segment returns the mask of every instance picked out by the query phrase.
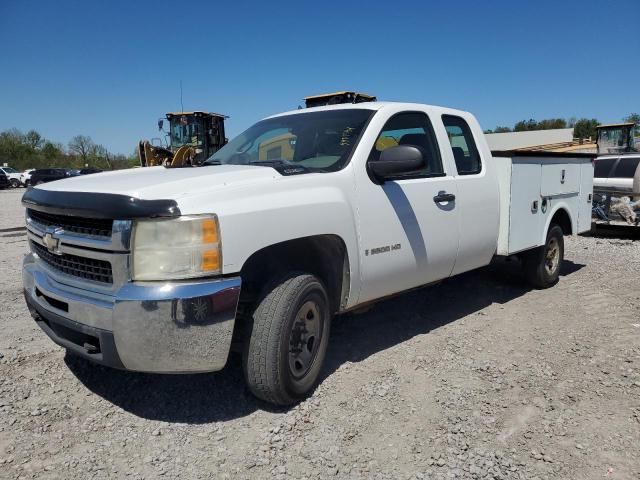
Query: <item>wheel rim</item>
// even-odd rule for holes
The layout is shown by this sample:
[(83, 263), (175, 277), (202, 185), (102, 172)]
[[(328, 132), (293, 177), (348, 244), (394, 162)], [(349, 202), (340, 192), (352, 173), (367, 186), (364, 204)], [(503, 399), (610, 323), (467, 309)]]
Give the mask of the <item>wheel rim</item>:
[(315, 301), (307, 301), (300, 308), (296, 314), (290, 333), (289, 344), (289, 364), (290, 370), (294, 378), (298, 379), (303, 377), (308, 373), (312, 366), (316, 357), (321, 342), (322, 328), (322, 321), (320, 306)]
[(550, 239), (549, 243), (548, 243), (545, 255), (545, 269), (548, 275), (554, 275), (559, 265), (560, 259), (560, 247), (557, 239), (555, 237)]

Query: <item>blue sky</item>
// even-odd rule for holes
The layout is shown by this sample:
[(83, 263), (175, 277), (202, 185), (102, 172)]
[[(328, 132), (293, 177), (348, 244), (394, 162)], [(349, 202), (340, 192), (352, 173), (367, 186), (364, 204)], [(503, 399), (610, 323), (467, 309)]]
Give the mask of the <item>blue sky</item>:
[(180, 108), (179, 83), (183, 82), (185, 109), (208, 110), (228, 114), (227, 133), (231, 138), (265, 115), (296, 108), (305, 95), (345, 89), (361, 90), (384, 100), (413, 101), (461, 108), (475, 113), (484, 128), (512, 124), (523, 118), (596, 117), (602, 122), (617, 121), (626, 114), (640, 110), (640, 40), (637, 24), (640, 14), (640, 0), (608, 2), (592, 0), (485, 1), (303, 2), (263, 2), (49, 1), (0, 1), (0, 130), (15, 127), (25, 131), (34, 127), (49, 139), (66, 144), (73, 135), (86, 134), (115, 152), (131, 154), (138, 139), (157, 136), (156, 121), (166, 112)]

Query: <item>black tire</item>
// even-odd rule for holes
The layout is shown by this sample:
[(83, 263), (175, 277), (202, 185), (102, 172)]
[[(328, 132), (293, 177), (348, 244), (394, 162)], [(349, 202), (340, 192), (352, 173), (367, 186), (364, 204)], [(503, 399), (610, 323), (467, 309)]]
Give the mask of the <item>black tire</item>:
[(522, 258), (524, 274), (528, 282), (536, 288), (541, 289), (548, 288), (556, 284), (558, 280), (562, 263), (564, 258), (564, 250), (563, 233), (562, 228), (558, 225), (552, 224), (549, 228), (545, 245), (529, 251), (524, 254)]
[(26, 180), (25, 181), (24, 186), (27, 187), (29, 187), (31, 185), (31, 181), (28, 179)]
[(40, 180), (36, 182), (35, 185), (40, 185), (45, 183), (44, 181)]
[(307, 396), (316, 385), (325, 359), (329, 336), (331, 317), (329, 300), (324, 286), (318, 278), (309, 274), (298, 272), (292, 272), (267, 286), (250, 319), (251, 324), (247, 330), (243, 351), (243, 368), (246, 381), (252, 393), (259, 398), (276, 405), (291, 405)]
[(20, 185), (21, 185), (19, 180), (14, 178), (15, 179), (10, 179), (10, 181), (11, 187), (16, 188), (20, 187)]

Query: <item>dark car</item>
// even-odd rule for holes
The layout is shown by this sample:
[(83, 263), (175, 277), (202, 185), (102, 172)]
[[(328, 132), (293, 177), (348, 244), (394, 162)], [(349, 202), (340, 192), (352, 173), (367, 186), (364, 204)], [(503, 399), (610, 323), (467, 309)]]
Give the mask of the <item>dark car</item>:
[(82, 175), (84, 175), (98, 173), (102, 172), (103, 170), (96, 168), (85, 168), (80, 170), (79, 169), (79, 174)]
[(32, 172), (30, 181), (31, 185), (36, 185), (44, 183), (62, 179), (77, 175), (77, 173), (73, 173), (71, 170), (63, 168), (49, 168), (47, 169), (37, 169)]
[(4, 189), (9, 187), (10, 185), (10, 183), (8, 177), (2, 172), (0, 172), (0, 189)]

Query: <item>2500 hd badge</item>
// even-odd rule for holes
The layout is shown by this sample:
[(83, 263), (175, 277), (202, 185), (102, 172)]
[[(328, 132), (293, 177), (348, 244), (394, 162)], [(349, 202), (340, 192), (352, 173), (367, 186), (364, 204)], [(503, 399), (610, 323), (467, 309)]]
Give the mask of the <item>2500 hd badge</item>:
[(383, 253), (387, 253), (391, 251), (399, 250), (401, 249), (401, 245), (402, 244), (398, 243), (397, 244), (374, 248), (370, 250), (365, 250), (365, 256), (374, 255)]

